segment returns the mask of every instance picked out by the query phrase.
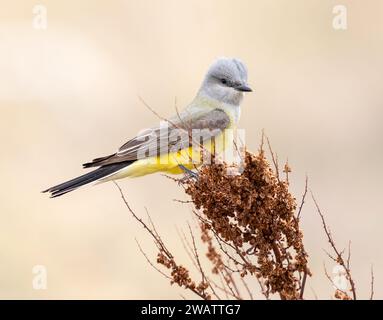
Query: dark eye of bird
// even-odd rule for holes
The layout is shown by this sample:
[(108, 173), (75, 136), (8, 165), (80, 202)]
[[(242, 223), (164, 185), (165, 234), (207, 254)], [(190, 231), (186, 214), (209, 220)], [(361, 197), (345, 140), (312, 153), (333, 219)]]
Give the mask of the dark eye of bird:
[(227, 80), (223, 78), (221, 80), (222, 85), (223, 84), (227, 84)]

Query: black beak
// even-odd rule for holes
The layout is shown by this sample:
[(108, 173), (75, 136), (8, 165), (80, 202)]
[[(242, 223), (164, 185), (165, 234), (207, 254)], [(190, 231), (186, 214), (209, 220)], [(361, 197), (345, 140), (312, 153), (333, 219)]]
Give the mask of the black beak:
[(251, 92), (253, 91), (249, 86), (245, 84), (242, 84), (237, 86), (234, 88), (238, 91), (245, 92)]

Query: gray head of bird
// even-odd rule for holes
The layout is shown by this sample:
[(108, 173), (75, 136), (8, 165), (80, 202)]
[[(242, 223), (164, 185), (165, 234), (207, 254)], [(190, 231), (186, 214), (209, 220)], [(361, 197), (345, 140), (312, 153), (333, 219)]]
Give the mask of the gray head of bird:
[(223, 57), (216, 60), (210, 67), (207, 73), (200, 89), (199, 94), (208, 98), (217, 100), (235, 106), (239, 106), (243, 98), (243, 92), (251, 92), (252, 90), (247, 83), (247, 68), (239, 59), (233, 58), (227, 58)]

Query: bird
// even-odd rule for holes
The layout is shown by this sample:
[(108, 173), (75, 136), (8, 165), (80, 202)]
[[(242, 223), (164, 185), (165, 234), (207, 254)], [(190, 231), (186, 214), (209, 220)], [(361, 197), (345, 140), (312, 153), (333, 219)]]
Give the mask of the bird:
[(194, 99), (181, 111), (157, 125), (142, 131), (124, 144), (114, 153), (83, 164), (83, 168), (97, 168), (80, 176), (42, 191), (50, 194), (52, 198), (58, 197), (94, 182), (97, 183), (116, 180), (127, 177), (138, 177), (157, 172), (162, 172), (173, 174), (191, 173), (192, 169), (202, 164), (202, 154), (194, 138), (197, 132), (198, 145), (200, 143), (211, 152), (221, 151), (226, 147), (232, 147), (233, 142), (223, 138), (226, 130), (237, 128), (241, 112), (240, 107), (244, 93), (253, 91), (248, 84), (247, 66), (239, 59), (235, 58), (219, 57), (211, 64)]

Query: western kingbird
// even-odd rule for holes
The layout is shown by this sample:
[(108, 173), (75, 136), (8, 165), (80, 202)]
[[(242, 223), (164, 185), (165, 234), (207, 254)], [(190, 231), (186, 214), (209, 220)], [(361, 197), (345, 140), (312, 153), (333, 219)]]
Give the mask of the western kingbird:
[[(200, 142), (211, 152), (213, 147), (216, 152), (223, 149), (234, 142), (224, 140), (222, 144), (210, 142), (214, 138), (216, 142), (219, 137), (223, 137), (226, 130), (236, 128), (240, 115), (240, 104), (243, 98), (243, 93), (252, 91), (247, 82), (247, 70), (245, 66), (240, 60), (233, 58), (218, 58), (210, 67), (194, 100), (181, 112), (172, 117), (167, 119), (166, 125), (160, 125), (143, 131), (120, 147), (116, 153), (96, 159), (83, 165), (84, 168), (97, 167), (97, 169), (78, 177), (50, 188), (42, 192), (49, 192), (52, 197), (57, 197), (93, 182), (103, 182), (128, 177), (136, 177), (160, 171), (175, 174), (179, 174), (201, 164), (200, 157), (201, 157)], [(195, 142), (195, 132), (197, 131), (198, 149)]]

